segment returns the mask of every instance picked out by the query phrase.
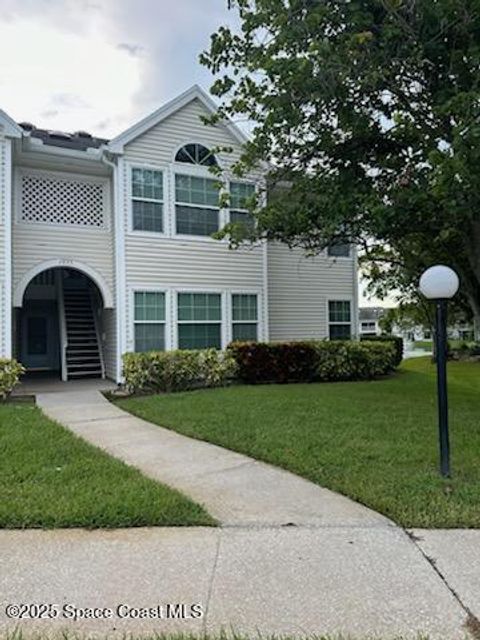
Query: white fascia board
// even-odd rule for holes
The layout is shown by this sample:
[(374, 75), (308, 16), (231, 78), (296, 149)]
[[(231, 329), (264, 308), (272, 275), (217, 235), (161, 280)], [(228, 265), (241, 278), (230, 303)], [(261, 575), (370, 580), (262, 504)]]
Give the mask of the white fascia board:
[(23, 148), (25, 151), (79, 159), (85, 160), (100, 161), (106, 148), (104, 145), (98, 148), (90, 147), (83, 151), (51, 145), (44, 144), (42, 140), (28, 136), (24, 138)]
[[(217, 105), (207, 93), (199, 85), (195, 85), (128, 129), (110, 141), (107, 149), (113, 153), (123, 153), (124, 146), (191, 102), (197, 98), (211, 114), (216, 113), (218, 109)], [(235, 125), (231, 122), (224, 120), (221, 124), (227, 128), (232, 135), (240, 144), (244, 144), (248, 141), (248, 137)]]
[(23, 134), (23, 130), (7, 113), (0, 109), (0, 127), (2, 127), (3, 133), (5, 137), (12, 138), (21, 138)]

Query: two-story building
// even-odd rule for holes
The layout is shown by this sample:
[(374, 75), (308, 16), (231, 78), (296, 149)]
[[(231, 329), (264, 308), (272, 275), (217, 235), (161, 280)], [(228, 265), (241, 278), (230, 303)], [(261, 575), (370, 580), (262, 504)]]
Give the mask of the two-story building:
[[(200, 118), (215, 111), (215, 105), (203, 90), (195, 86), (112, 140), (99, 139), (81, 131), (70, 134), (40, 129), (28, 123), (18, 123), (0, 110), (0, 357), (16, 356), (30, 371), (50, 371), (64, 380), (103, 375), (120, 382), (123, 352), (138, 350), (215, 347), (224, 349), (232, 339), (285, 340), (336, 338), (358, 334), (356, 250), (337, 246), (312, 259), (281, 244), (260, 243), (231, 250), (226, 240), (214, 240), (211, 235), (230, 220), (240, 220), (246, 217), (245, 201), (262, 178), (254, 173), (240, 180), (229, 171), (246, 139), (240, 130), (229, 121), (209, 127)], [(216, 163), (231, 195), (229, 209), (219, 208), (218, 181), (208, 168)], [(233, 151), (212, 151), (229, 146)]]

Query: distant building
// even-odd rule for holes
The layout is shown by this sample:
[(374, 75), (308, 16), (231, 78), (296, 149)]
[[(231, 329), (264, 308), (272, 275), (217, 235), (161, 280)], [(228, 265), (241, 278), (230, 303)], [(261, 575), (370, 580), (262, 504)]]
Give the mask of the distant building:
[(360, 336), (376, 336), (382, 333), (381, 329), (379, 325), (379, 321), (383, 315), (386, 309), (382, 307), (361, 307), (359, 310), (359, 332)]

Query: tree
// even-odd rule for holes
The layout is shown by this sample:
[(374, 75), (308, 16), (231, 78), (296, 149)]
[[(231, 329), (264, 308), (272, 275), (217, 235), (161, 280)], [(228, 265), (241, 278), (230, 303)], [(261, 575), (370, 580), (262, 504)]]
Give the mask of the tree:
[[(461, 278), (461, 294), (471, 308), (478, 336), (480, 331), (480, 0), (239, 0), (230, 0), (229, 7), (239, 15), (240, 32), (222, 26), (211, 38), (210, 48), (201, 55), (201, 62), (217, 76), (211, 90), (221, 103), (213, 122), (226, 117), (253, 122), (252, 137), (235, 169), (240, 174), (262, 162), (268, 161), (269, 200), (265, 207), (251, 203), (257, 222), (255, 236), (279, 240), (314, 253), (332, 244), (350, 242), (360, 245), (370, 280), (379, 293), (391, 284), (408, 293), (424, 268), (435, 262), (449, 263)], [(245, 238), (233, 224), (226, 229), (234, 243)]]
[(426, 329), (431, 329), (433, 333), (433, 320), (430, 309), (427, 305), (421, 305), (413, 303), (408, 303), (387, 309), (379, 320), (379, 325), (382, 332), (391, 334), (394, 328), (398, 328), (403, 332), (413, 331), (417, 326)]

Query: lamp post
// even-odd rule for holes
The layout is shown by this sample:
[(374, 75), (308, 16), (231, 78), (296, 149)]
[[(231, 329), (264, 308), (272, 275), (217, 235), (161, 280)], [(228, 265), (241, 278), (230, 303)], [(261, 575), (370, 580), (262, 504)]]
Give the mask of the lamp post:
[(437, 370), (438, 413), (440, 456), (440, 470), (443, 477), (450, 477), (450, 452), (449, 439), (446, 361), (447, 357), (447, 303), (457, 292), (459, 285), (458, 275), (449, 267), (442, 265), (437, 265), (431, 267), (424, 272), (420, 278), (419, 287), (422, 294), (435, 303), (435, 339)]

